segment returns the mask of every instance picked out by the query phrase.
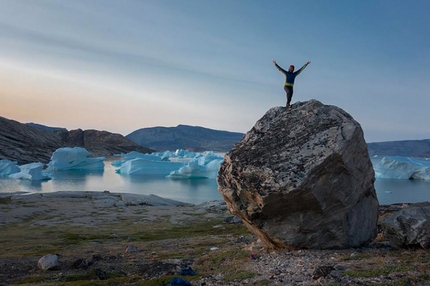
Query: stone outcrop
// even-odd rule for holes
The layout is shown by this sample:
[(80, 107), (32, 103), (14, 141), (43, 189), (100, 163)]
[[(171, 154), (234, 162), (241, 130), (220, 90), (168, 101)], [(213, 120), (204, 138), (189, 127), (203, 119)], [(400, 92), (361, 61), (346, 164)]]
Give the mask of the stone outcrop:
[(394, 247), (403, 248), (419, 246), (425, 249), (430, 249), (430, 202), (423, 203), (418, 203), (404, 208), (392, 215), (382, 220), (381, 225), (385, 238), (387, 238)]
[(84, 147), (94, 156), (111, 156), (117, 153), (127, 153), (132, 151), (136, 151), (144, 153), (149, 153), (153, 151), (152, 149), (143, 147), (119, 134), (112, 133), (104, 131), (90, 130), (80, 130), (82, 129), (67, 131), (66, 129), (50, 130), (25, 124), (12, 120), (0, 116), (0, 159), (6, 159), (19, 162), (19, 165), (34, 162), (48, 163), (53, 152), (59, 148), (64, 147)]
[(242, 219), (248, 228), (268, 246), (277, 249), (317, 248), (322, 249), (355, 247), (363, 245), (373, 240), (377, 234), (378, 202), (374, 187), (374, 173), (360, 125), (347, 113), (338, 107), (325, 105), (315, 100), (295, 103), (291, 109), (277, 107), (270, 109), (240, 141), (225, 156), (218, 175), (219, 190), (225, 200), (230, 211)]
[(8, 159), (14, 161), (18, 161), (19, 164), (23, 164), (40, 161), (44, 163), (49, 162), (51, 154), (58, 148), (63, 146), (61, 136), (55, 133), (35, 127), (26, 125), (13, 120), (9, 120), (0, 116), (0, 159)]

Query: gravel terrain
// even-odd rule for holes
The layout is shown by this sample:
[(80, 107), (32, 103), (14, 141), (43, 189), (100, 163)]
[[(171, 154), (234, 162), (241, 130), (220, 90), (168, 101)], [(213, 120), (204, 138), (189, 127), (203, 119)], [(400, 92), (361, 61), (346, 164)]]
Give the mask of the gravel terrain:
[[(393, 249), (380, 233), (374, 243), (362, 248), (335, 250), (320, 250), (272, 251), (264, 246), (239, 222), (232, 217), (222, 201), (209, 202), (199, 205), (192, 205), (165, 199), (155, 196), (142, 196), (101, 192), (60, 192), (45, 194), (0, 194), (0, 243), (2, 247), (0, 254), (0, 285), (167, 285), (175, 276), (190, 281), (192, 285), (430, 285), (430, 253), (422, 249)], [(38, 260), (46, 254), (57, 254), (60, 263), (55, 269), (44, 271), (37, 267)], [(379, 208), (381, 217), (389, 215), (401, 206)]]

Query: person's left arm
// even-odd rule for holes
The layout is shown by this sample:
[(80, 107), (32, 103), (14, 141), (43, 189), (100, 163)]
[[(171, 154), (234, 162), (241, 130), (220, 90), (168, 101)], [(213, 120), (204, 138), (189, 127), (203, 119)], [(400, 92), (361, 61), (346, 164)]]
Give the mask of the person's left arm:
[(308, 65), (312, 62), (308, 61), (307, 61), (304, 66), (302, 66), (299, 70), (295, 72), (296, 76), (300, 74), (307, 66)]

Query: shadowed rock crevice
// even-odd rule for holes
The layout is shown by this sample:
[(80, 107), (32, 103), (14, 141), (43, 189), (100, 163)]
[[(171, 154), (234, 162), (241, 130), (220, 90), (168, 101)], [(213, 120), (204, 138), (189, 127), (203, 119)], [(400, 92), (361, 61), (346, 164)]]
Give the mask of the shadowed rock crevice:
[(374, 188), (374, 173), (360, 125), (347, 113), (338, 107), (325, 105), (318, 101), (313, 100), (306, 102), (298, 102), (291, 109), (276, 107), (269, 110), (225, 157), (218, 176), (219, 189), (232, 213), (242, 218), (250, 230), (272, 248), (340, 248), (361, 246), (373, 240), (376, 235), (378, 202)]

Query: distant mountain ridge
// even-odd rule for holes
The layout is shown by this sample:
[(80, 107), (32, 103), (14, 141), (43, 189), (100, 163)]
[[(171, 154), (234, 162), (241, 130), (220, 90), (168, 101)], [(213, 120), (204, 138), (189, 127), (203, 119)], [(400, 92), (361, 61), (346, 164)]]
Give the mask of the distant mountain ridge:
[(135, 131), (125, 137), (142, 146), (146, 146), (161, 151), (169, 150), (173, 151), (177, 149), (186, 149), (190, 151), (199, 152), (211, 150), (211, 151), (226, 152), (232, 148), (236, 142), (240, 141), (244, 135), (244, 133), (215, 130), (198, 126), (180, 125), (174, 127), (158, 127), (142, 128)]
[(421, 157), (430, 158), (430, 139), (424, 139), (422, 140), (410, 140), (394, 141), (382, 142), (368, 143), (368, 151), (370, 156), (376, 156), (374, 155), (383, 156), (393, 156), (416, 157)]
[[(60, 127), (50, 127), (34, 123), (24, 124), (0, 116), (0, 159), (9, 159), (22, 164), (39, 161), (45, 163), (49, 162), (52, 152), (61, 147), (73, 147), (77, 146), (86, 148), (93, 156), (109, 156), (119, 153), (127, 153), (133, 151), (148, 153), (158, 150), (168, 150), (185, 149), (198, 152), (211, 150), (221, 152), (228, 152), (239, 141), (244, 137), (243, 133), (214, 130), (197, 126), (179, 125), (175, 127), (155, 127), (138, 129), (126, 136), (105, 131), (79, 129), (70, 131)], [(410, 140), (367, 143), (370, 156), (390, 156), (423, 157), (430, 158), (430, 139)]]
[(36, 127), (50, 131), (55, 131), (60, 130), (67, 131), (67, 129), (66, 128), (58, 127), (52, 127), (44, 125), (31, 122), (29, 123), (25, 123), (25, 125)]

